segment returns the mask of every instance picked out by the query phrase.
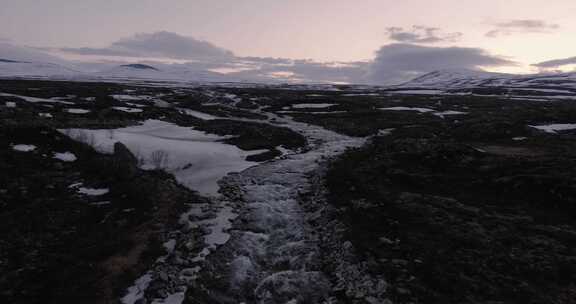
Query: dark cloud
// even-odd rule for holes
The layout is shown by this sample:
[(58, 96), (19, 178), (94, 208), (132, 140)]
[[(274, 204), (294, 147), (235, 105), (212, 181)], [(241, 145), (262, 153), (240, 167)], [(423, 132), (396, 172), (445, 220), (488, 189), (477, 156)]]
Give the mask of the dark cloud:
[(169, 58), (184, 59), (232, 57), (232, 52), (216, 46), (209, 42), (196, 39), (192, 37), (188, 37), (169, 32), (163, 31), (162, 32), (137, 34), (132, 37), (122, 39), (112, 44), (111, 48), (120, 48), (157, 56), (164, 56)]
[(522, 19), (520, 20), (512, 20), (498, 23), (494, 24), (495, 28), (485, 34), (488, 37), (494, 38), (494, 37), (510, 35), (516, 33), (550, 33), (560, 28), (558, 24), (547, 23), (546, 21), (533, 19)]
[(389, 39), (396, 42), (407, 43), (417, 43), (422, 44), (446, 42), (454, 42), (460, 40), (463, 34), (459, 32), (448, 33), (444, 33), (441, 29), (432, 27), (414, 26), (410, 29), (406, 29), (399, 27), (390, 27), (385, 30)]
[(162, 31), (161, 32), (136, 34), (131, 37), (121, 39), (113, 43), (109, 47), (103, 48), (62, 48), (61, 51), (77, 54), (84, 55), (114, 56), (137, 57), (153, 57), (190, 60), (207, 59), (217, 59), (230, 58), (234, 56), (231, 51), (218, 47), (209, 42), (185, 36), (170, 32)]
[(376, 53), (376, 57), (370, 67), (369, 81), (376, 83), (396, 83), (411, 79), (421, 74), (438, 70), (451, 69), (471, 69), (476, 70), (484, 67), (505, 66), (516, 65), (516, 63), (505, 58), (489, 54), (485, 50), (478, 48), (448, 47), (430, 47), (407, 44), (392, 44), (381, 47)]
[(560, 59), (550, 60), (534, 64), (532, 65), (539, 68), (558, 68), (563, 66), (568, 65), (576, 64), (576, 57), (569, 57), (571, 58), (566, 58)]
[(132, 57), (140, 57), (141, 55), (132, 51), (119, 49), (107, 48), (94, 48), (85, 47), (81, 48), (60, 48), (59, 50), (66, 53), (71, 53), (81, 55), (109, 56)]

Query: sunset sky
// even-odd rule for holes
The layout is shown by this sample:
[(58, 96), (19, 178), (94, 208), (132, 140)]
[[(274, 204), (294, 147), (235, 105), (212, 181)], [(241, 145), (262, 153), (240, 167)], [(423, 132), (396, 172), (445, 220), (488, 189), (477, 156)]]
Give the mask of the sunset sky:
[[(333, 61), (348, 62), (377, 60), (390, 54), (386, 46), (399, 45), (393, 52), (403, 53), (406, 49), (438, 53), (436, 57), (422, 57), (422, 61), (451, 57), (455, 47), (475, 52), (472, 66), (489, 70), (521, 73), (536, 72), (537, 68), (531, 65), (546, 61), (561, 59), (565, 61), (541, 66), (554, 69), (572, 69), (570, 58), (576, 56), (576, 18), (576, 0), (435, 0), (404, 0), (400, 1), (382, 0), (168, 0), (106, 0), (94, 1), (60, 0), (43, 1), (33, 0), (0, 0), (0, 40), (12, 44), (48, 48), (67, 58), (78, 58), (80, 48), (95, 50), (124, 47), (119, 41), (134, 38), (137, 33), (156, 33), (160, 31), (205, 42), (237, 57), (270, 57), (292, 59), (312, 59), (320, 62)], [(475, 61), (479, 54), (497, 61)], [(470, 68), (467, 57), (462, 59), (463, 68)], [(107, 55), (111, 52), (91, 52), (91, 55)], [(156, 37), (140, 36), (140, 41)], [(185, 57), (170, 56), (174, 59), (190, 59)], [(153, 53), (158, 57), (162, 57), (163, 53)]]

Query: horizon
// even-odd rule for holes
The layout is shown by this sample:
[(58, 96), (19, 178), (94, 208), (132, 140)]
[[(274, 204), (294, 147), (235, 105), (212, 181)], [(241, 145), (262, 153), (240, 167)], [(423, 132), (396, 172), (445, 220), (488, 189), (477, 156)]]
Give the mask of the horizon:
[[(10, 51), (0, 50), (0, 55), (31, 52), (38, 56), (46, 55), (88, 69), (96, 70), (116, 64), (136, 63), (167, 64), (191, 69), (253, 79), (287, 79), (329, 82), (385, 84), (410, 79), (435, 70), (465, 69), (520, 74), (545, 72), (572, 71), (576, 66), (576, 45), (571, 42), (570, 35), (576, 27), (570, 15), (576, 6), (573, 1), (559, 0), (553, 5), (544, 6), (532, 1), (486, 1), (480, 4), (470, 1), (442, 0), (431, 5), (427, 1), (411, 0), (400, 3), (368, 0), (352, 3), (345, 1), (296, 1), (271, 3), (264, 1), (189, 1), (175, 0), (162, 2), (126, 0), (112, 3), (108, 1), (84, 3), (68, 0), (46, 2), (1, 0), (4, 9), (0, 13), (0, 44), (20, 49)], [(30, 19), (43, 26), (29, 27)]]

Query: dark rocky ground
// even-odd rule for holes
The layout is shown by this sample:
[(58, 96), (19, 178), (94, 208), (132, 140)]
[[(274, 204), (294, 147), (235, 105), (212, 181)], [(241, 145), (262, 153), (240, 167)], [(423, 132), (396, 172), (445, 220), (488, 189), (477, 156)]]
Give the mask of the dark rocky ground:
[[(296, 92), (287, 90), (271, 91), (243, 89), (234, 93), (260, 97), (259, 103), (268, 111), (290, 116), (299, 121), (317, 125), (352, 136), (371, 136), (385, 130), (391, 135), (375, 137), (367, 146), (347, 153), (330, 165), (325, 184), (328, 190), (328, 202), (336, 211), (331, 215), (344, 224), (344, 237), (353, 244), (356, 257), (366, 267), (369, 276), (386, 278), (388, 298), (394, 303), (576, 303), (576, 209), (574, 203), (576, 199), (576, 131), (567, 131), (550, 134), (536, 130), (528, 125), (576, 122), (576, 105), (570, 102), (522, 100), (512, 100), (496, 96), (404, 96), (380, 94), (376, 96), (346, 96), (345, 92)], [(377, 109), (397, 106), (429, 108), (437, 111), (459, 111), (467, 114), (442, 116), (411, 111), (384, 111)], [(296, 109), (289, 107), (296, 103), (335, 103), (330, 108)], [(338, 299), (345, 303), (365, 303), (343, 293)], [(327, 258), (327, 272), (332, 272), (337, 266)], [(332, 257), (334, 248), (326, 245), (326, 257)]]
[[(102, 155), (59, 134), (56, 128), (115, 128), (134, 124), (145, 119), (160, 119), (222, 135), (233, 135), (226, 141), (243, 149), (268, 149), (253, 160), (262, 161), (278, 156), (278, 146), (291, 149), (305, 149), (307, 139), (289, 129), (265, 124), (267, 117), (249, 110), (272, 112), (352, 136), (372, 136), (383, 132), (364, 147), (348, 152), (330, 164), (326, 176), (328, 202), (335, 210), (333, 216), (344, 224), (344, 237), (350, 241), (358, 258), (368, 264), (369, 274), (387, 278), (389, 299), (396, 303), (576, 303), (576, 172), (576, 130), (545, 134), (528, 125), (576, 122), (576, 104), (570, 102), (509, 100), (495, 96), (401, 96), (373, 90), (376, 95), (349, 96), (351, 88), (341, 87), (342, 91), (294, 90), (288, 88), (166, 88), (97, 83), (1, 80), (0, 92), (44, 98), (74, 96), (65, 100), (74, 104), (32, 103), (13, 97), (0, 96), (0, 302), (5, 303), (113, 303), (127, 286), (162, 252), (161, 241), (185, 203), (205, 202), (201, 197), (177, 185), (169, 175), (156, 171), (142, 171), (129, 164), (134, 162), (128, 154)], [(384, 111), (377, 108), (400, 106), (429, 108), (437, 111), (462, 111), (465, 115), (438, 115), (408, 111)], [(97, 198), (80, 195), (68, 186), (80, 182), (92, 187), (110, 188), (110, 193)], [(113, 94), (161, 96), (169, 105), (156, 106), (150, 99), (122, 101), (112, 98)], [(205, 121), (182, 113), (177, 108), (189, 108), (222, 118)], [(68, 164), (51, 158), (53, 152), (72, 151), (79, 159)], [(330, 108), (297, 109), (290, 106), (296, 103), (334, 103)], [(142, 113), (129, 113), (113, 110), (111, 106), (130, 106), (126, 102), (141, 105)], [(32, 152), (16, 152), (10, 146), (17, 143), (35, 144), (38, 148)], [(83, 116), (67, 113), (62, 109), (71, 107), (92, 110)], [(342, 303), (364, 303), (341, 295)], [(17, 103), (16, 109), (3, 106), (9, 100)], [(38, 113), (50, 113), (54, 118), (41, 118)], [(232, 102), (225, 94), (234, 94), (238, 98)], [(107, 205), (91, 204), (109, 200)]]
[[(223, 135), (232, 135), (227, 141), (244, 149), (270, 149), (265, 153), (251, 157), (253, 161), (263, 161), (277, 156), (276, 146), (284, 145), (288, 148), (300, 148), (306, 145), (305, 138), (282, 127), (264, 127), (255, 122), (241, 122), (223, 119), (204, 121), (181, 113), (176, 107), (201, 108), (202, 95), (155, 88), (132, 87), (117, 84), (2, 80), (0, 86), (2, 93), (42, 98), (66, 97), (63, 103), (41, 102), (28, 102), (18, 97), (0, 96), (0, 303), (116, 303), (133, 281), (149, 268), (156, 259), (165, 253), (162, 243), (166, 240), (166, 232), (177, 228), (178, 218), (188, 205), (208, 202), (204, 198), (178, 185), (172, 176), (160, 171), (144, 171), (137, 168), (137, 160), (127, 149), (120, 147), (114, 155), (105, 155), (97, 152), (87, 145), (73, 141), (58, 132), (58, 128), (116, 128), (132, 125), (144, 119), (161, 119)], [(113, 98), (113, 94), (136, 95), (162, 95), (168, 106), (156, 107), (149, 99), (130, 100), (131, 105)], [(89, 196), (78, 193), (76, 189), (69, 186), (80, 183), (90, 188), (108, 188), (111, 192), (98, 196)], [(222, 117), (263, 118), (241, 110), (213, 111), (213, 106), (206, 111)], [(55, 152), (71, 152), (79, 159), (73, 162), (64, 162), (52, 157)], [(142, 113), (128, 113), (112, 109), (113, 106), (131, 106), (135, 104), (141, 105)], [(16, 144), (34, 145), (36, 149), (30, 152), (20, 152), (13, 149)], [(92, 111), (81, 115), (65, 112), (66, 108), (86, 109)], [(15, 107), (8, 107), (6, 102), (15, 102)], [(42, 117), (39, 113), (48, 113), (53, 117)]]
[[(576, 172), (576, 131), (564, 131), (552, 134), (539, 131), (528, 126), (576, 122), (576, 106), (573, 102), (559, 101), (509, 100), (504, 97), (458, 96), (345, 96), (341, 93), (309, 92), (301, 97), (287, 96), (267, 101), (268, 110), (281, 113), (293, 103), (336, 103), (328, 109), (289, 109), (295, 119), (353, 136), (370, 136), (386, 129), (389, 135), (377, 136), (363, 148), (348, 152), (331, 164), (326, 174), (328, 201), (335, 210), (331, 215), (344, 224), (344, 238), (351, 241), (358, 260), (367, 266), (367, 272), (374, 277), (384, 276), (388, 284), (388, 297), (394, 303), (576, 303)], [(420, 113), (412, 111), (384, 111), (377, 109), (398, 106), (427, 108), (437, 111), (459, 111), (467, 114), (441, 117), (432, 113)], [(363, 303), (343, 293), (340, 300), (344, 302)], [(328, 273), (334, 270), (333, 261), (327, 261)], [(334, 248), (327, 245), (326, 256), (330, 256)]]
[[(160, 172), (138, 170), (135, 157), (126, 148), (118, 147), (117, 152), (110, 156), (98, 154), (87, 146), (73, 142), (50, 128), (20, 124), (16, 126), (1, 125), (0, 140), (3, 147), (0, 152), (1, 187), (0, 206), (0, 297), (3, 303), (108, 303), (123, 293), (125, 287), (147, 267), (164, 249), (160, 246), (164, 230), (174, 225), (173, 219), (182, 211), (185, 203), (202, 202), (202, 198), (176, 184), (172, 177)], [(111, 189), (109, 193), (98, 196), (84, 196), (69, 186), (80, 182), (87, 187)], [(53, 151), (72, 151), (79, 159), (72, 163), (63, 162), (52, 158)], [(34, 152), (13, 151), (7, 143), (26, 142), (38, 146)]]
[[(329, 202), (337, 208), (337, 215), (346, 225), (346, 233), (362, 259), (369, 262), (374, 275), (382, 274), (387, 278), (394, 303), (576, 303), (576, 204), (576, 153), (576, 133), (568, 131), (557, 134), (540, 133), (526, 126), (531, 124), (575, 121), (576, 108), (573, 104), (541, 102), (512, 103), (489, 99), (466, 100), (447, 98), (442, 100), (442, 108), (459, 109), (466, 105), (470, 114), (450, 119), (436, 119), (427, 114), (389, 113), (387, 119), (378, 123), (360, 122), (361, 128), (396, 128), (390, 135), (376, 138), (364, 148), (349, 152), (333, 163), (328, 173)], [(413, 106), (437, 107), (439, 99), (414, 98)], [(331, 118), (320, 123), (334, 128)], [(512, 137), (528, 137), (517, 142)], [(354, 133), (359, 131), (352, 128), (345, 132)]]

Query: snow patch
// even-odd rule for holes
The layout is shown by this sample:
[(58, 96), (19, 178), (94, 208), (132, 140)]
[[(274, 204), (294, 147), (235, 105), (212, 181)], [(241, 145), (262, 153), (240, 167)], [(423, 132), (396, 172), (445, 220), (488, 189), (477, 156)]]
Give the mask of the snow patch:
[(89, 111), (91, 110), (76, 108), (69, 108), (64, 110), (67, 112), (73, 114), (86, 114), (92, 111)]
[(449, 111), (445, 111), (437, 112), (433, 113), (433, 115), (443, 118), (445, 117), (443, 116), (458, 115), (462, 115), (469, 114), (466, 112), (457, 111), (447, 110)]
[(570, 130), (576, 129), (576, 124), (552, 124), (548, 125), (540, 125), (538, 126), (530, 125), (530, 127), (538, 129), (543, 131), (547, 133), (557, 133), (557, 131), (561, 131)]
[(61, 153), (55, 152), (53, 158), (58, 159), (65, 162), (73, 162), (77, 160), (77, 158), (74, 153), (68, 152)]
[(119, 94), (117, 95), (111, 95), (111, 97), (119, 101), (134, 101), (145, 100), (149, 100), (153, 97), (152, 96), (144, 95), (123, 95)]
[(49, 99), (33, 97), (18, 95), (13, 94), (3, 93), (0, 92), (0, 96), (10, 97), (14, 97), (22, 99), (28, 102), (35, 103), (41, 102), (54, 103), (66, 104), (68, 105), (75, 104), (72, 102), (68, 102), (55, 99)]
[(175, 248), (176, 244), (176, 240), (175, 239), (171, 239), (162, 244), (164, 245), (163, 246), (169, 254), (173, 252)]
[(117, 106), (115, 107), (111, 107), (116, 110), (125, 112), (130, 113), (139, 113), (144, 111), (141, 109), (127, 107), (123, 107)]
[(78, 187), (77, 190), (78, 193), (90, 196), (100, 196), (109, 193), (109, 189), (107, 188), (94, 188), (82, 187)]
[(12, 149), (16, 151), (23, 152), (30, 152), (35, 150), (37, 146), (25, 144), (18, 144), (13, 146), (12, 145)]
[(128, 293), (120, 300), (124, 304), (135, 304), (136, 302), (144, 297), (144, 293), (148, 286), (152, 281), (152, 276), (149, 272), (135, 281), (134, 285), (128, 288)]
[(179, 108), (180, 111), (185, 114), (188, 115), (204, 120), (209, 120), (222, 119), (219, 117), (215, 116), (205, 113), (189, 109), (181, 108)]
[(303, 103), (301, 104), (294, 104), (293, 103), (292, 108), (301, 109), (305, 109), (310, 108), (308, 109), (319, 108), (327, 108), (338, 104), (330, 103)]
[(171, 294), (167, 297), (164, 299), (160, 300), (156, 299), (152, 301), (152, 304), (182, 304), (185, 298), (185, 292), (177, 292), (172, 294)]
[(375, 93), (352, 93), (350, 94), (344, 94), (340, 96), (344, 96), (347, 97), (362, 96), (378, 96), (381, 94)]
[(436, 95), (444, 93), (444, 91), (440, 90), (402, 90), (400, 91), (389, 91), (388, 93), (396, 94), (409, 95)]
[(89, 138), (88, 143), (99, 151), (105, 153), (113, 153), (114, 142), (122, 142), (142, 161), (141, 168), (146, 169), (152, 169), (161, 168), (174, 175), (181, 184), (202, 194), (210, 196), (217, 195), (218, 187), (217, 181), (229, 173), (241, 171), (256, 164), (245, 160), (247, 156), (264, 152), (264, 150), (244, 151), (234, 146), (219, 142), (227, 137), (218, 136), (189, 128), (158, 120), (146, 120), (141, 125), (117, 129), (68, 129), (59, 131), (72, 138), (80, 141), (84, 138)]
[(422, 113), (433, 112), (436, 110), (425, 108), (409, 107), (405, 107), (399, 106), (397, 107), (392, 107), (382, 108), (378, 108), (379, 110), (390, 111), (416, 111)]

